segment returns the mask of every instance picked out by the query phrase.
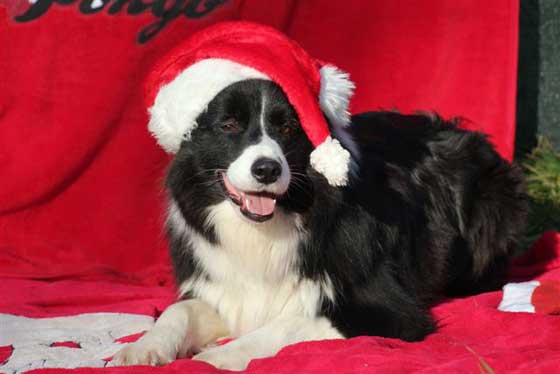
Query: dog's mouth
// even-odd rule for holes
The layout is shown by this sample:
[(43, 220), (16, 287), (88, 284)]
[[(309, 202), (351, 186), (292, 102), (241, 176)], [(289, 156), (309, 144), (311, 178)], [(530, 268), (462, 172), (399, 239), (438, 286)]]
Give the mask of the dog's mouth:
[(277, 196), (271, 193), (265, 192), (248, 192), (242, 191), (234, 187), (227, 177), (223, 172), (222, 177), (223, 186), (228, 196), (235, 204), (239, 206), (242, 214), (249, 219), (256, 222), (265, 222), (273, 217), (276, 204)]

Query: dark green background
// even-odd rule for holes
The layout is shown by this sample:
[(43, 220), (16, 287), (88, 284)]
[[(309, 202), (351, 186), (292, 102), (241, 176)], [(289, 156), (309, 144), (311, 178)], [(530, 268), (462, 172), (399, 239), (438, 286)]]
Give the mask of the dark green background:
[(542, 134), (548, 137), (555, 146), (560, 150), (560, 0), (520, 0), (520, 22), (517, 116), (516, 156), (519, 157), (535, 146), (537, 134)]

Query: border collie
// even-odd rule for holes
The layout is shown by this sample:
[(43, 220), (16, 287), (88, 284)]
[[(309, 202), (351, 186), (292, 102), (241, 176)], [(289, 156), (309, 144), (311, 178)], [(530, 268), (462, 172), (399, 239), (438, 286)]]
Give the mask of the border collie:
[[(313, 147), (298, 123), (298, 116), (277, 84), (268, 80), (253, 79), (234, 83), (219, 93), (200, 116), (189, 140), (184, 140), (170, 167), (166, 183), (169, 194), (168, 233), (180, 300), (164, 311), (150, 332), (115, 355), (115, 362), (122, 365), (141, 364), (161, 365), (189, 355), (223, 369), (243, 370), (251, 359), (271, 356), (287, 345), (303, 341), (372, 335), (418, 341), (437, 328), (429, 310), (430, 304), (443, 296), (478, 292), (497, 287), (523, 228), (527, 207), (521, 171), (501, 158), (482, 134), (458, 129), (457, 124), (433, 115), (404, 115), (392, 112), (371, 112), (354, 116), (346, 133), (335, 134), (353, 155), (349, 185), (333, 188), (323, 176), (310, 167), (309, 156)], [(236, 338), (227, 344), (215, 346), (217, 339), (224, 337)]]

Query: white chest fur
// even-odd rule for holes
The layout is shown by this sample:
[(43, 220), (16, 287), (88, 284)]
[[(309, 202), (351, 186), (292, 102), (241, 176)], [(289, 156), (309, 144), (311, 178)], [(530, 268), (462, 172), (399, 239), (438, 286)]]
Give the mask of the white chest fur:
[(299, 216), (289, 216), (278, 210), (270, 221), (259, 224), (253, 223), (242, 217), (235, 205), (227, 200), (211, 208), (208, 223), (215, 228), (220, 244), (216, 247), (186, 225), (176, 206), (171, 206), (169, 218), (174, 229), (183, 231), (192, 245), (195, 259), (208, 275), (209, 279), (200, 278), (187, 280), (181, 287), (181, 293), (189, 291), (215, 308), (228, 325), (232, 336), (239, 336), (255, 329), (276, 318), (298, 316), (315, 317), (321, 302), (322, 295), (333, 296), (328, 285), (300, 278), (296, 272), (298, 257), (298, 245), (307, 236), (299, 223)]

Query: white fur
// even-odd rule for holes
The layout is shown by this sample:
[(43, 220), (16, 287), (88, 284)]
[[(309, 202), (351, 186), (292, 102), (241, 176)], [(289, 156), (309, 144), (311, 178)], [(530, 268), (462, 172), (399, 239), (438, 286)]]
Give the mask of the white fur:
[(112, 365), (137, 365), (141, 364), (158, 365), (163, 365), (169, 363), (177, 358), (185, 355), (184, 348), (190, 345), (185, 343), (189, 327), (189, 322), (188, 313), (183, 311), (185, 302), (179, 302), (168, 307), (158, 319), (154, 327), (150, 330), (137, 341), (119, 351), (113, 358)]
[(196, 119), (206, 108), (210, 101), (223, 89), (234, 83), (249, 79), (269, 79), (266, 75), (252, 68), (224, 59), (211, 58), (202, 60), (188, 67), (169, 83), (161, 87), (155, 99), (154, 105), (149, 109), (150, 116), (149, 129), (163, 148), (170, 153), (175, 153), (179, 150), (182, 139), (189, 139), (191, 133), (196, 127)]
[(261, 129), (264, 135), (265, 133), (266, 135), (266, 120), (265, 122), (266, 114), (266, 105), (267, 101), (266, 100), (266, 96), (263, 91), (261, 95), (261, 108), (259, 119)]
[(334, 126), (347, 126), (350, 122), (349, 103), (355, 89), (355, 85), (350, 79), (349, 74), (331, 65), (325, 65), (320, 69), (321, 79), (321, 85), (319, 97), (320, 105), (323, 111)]
[(279, 350), (287, 345), (305, 341), (344, 338), (326, 318), (317, 318), (313, 319), (296, 316), (284, 319), (280, 318), (226, 345), (215, 347), (196, 355), (193, 359), (207, 362), (218, 368), (233, 370), (244, 370), (251, 359), (268, 357), (276, 354)]
[(334, 139), (329, 136), (329, 137), (312, 152), (310, 156), (310, 163), (313, 168), (325, 176), (325, 177), (332, 186), (345, 186), (348, 182), (348, 177), (351, 157), (349, 151), (343, 148), (338, 140)]
[(249, 221), (239, 213), (239, 208), (228, 200), (210, 208), (209, 222), (216, 230), (220, 246), (214, 246), (183, 222), (175, 222), (179, 217), (172, 213), (173, 220), (179, 228), (183, 227), (193, 249), (195, 257), (208, 274), (210, 282), (203, 277), (186, 281), (181, 287), (181, 293), (190, 292), (213, 307), (228, 326), (230, 336), (239, 338), (224, 346), (212, 348), (197, 355), (195, 359), (208, 362), (217, 367), (232, 370), (243, 370), (251, 359), (273, 355), (284, 346), (302, 341), (341, 338), (341, 334), (334, 328), (328, 320), (317, 315), (324, 297), (334, 300), (335, 296), (331, 280), (326, 274), (322, 282), (301, 279), (296, 272), (298, 260), (298, 244), (308, 236), (302, 227), (300, 217), (295, 214), (286, 214), (280, 210), (270, 221), (259, 224)]
[(177, 358), (186, 357), (189, 352), (199, 352), (200, 348), (217, 339), (228, 334), (227, 329), (221, 319), (209, 305), (199, 300), (183, 300), (169, 306), (158, 319), (153, 327), (137, 341), (120, 350), (113, 358), (112, 365), (136, 365), (140, 364), (159, 365), (167, 364)]
[(296, 272), (296, 266), (298, 259), (298, 246), (301, 240), (305, 240), (306, 234), (298, 224), (299, 218), (278, 211), (271, 220), (257, 225), (239, 214), (239, 208), (229, 201), (225, 201), (211, 208), (209, 222), (214, 225), (221, 246), (217, 248), (192, 230), (187, 234), (194, 249), (195, 257), (207, 272), (211, 281), (201, 278), (189, 280), (182, 285), (181, 291), (185, 292), (189, 291), (215, 308), (227, 324), (232, 335), (236, 337), (247, 333), (279, 317), (296, 315), (298, 316), (315, 317), (321, 302), (322, 295), (321, 284), (307, 280), (301, 280)]
[(298, 246), (301, 240), (305, 240), (306, 234), (301, 225), (299, 216), (286, 214), (279, 212), (269, 221), (257, 225), (241, 215), (237, 206), (227, 200), (211, 208), (210, 222), (217, 230), (217, 235), (222, 245), (218, 247), (210, 243), (186, 224), (174, 202), (170, 208), (170, 223), (177, 233), (184, 232), (194, 250), (195, 257), (208, 273), (212, 282), (202, 279), (188, 279), (181, 287), (181, 293), (191, 292), (215, 308), (227, 323), (232, 336), (240, 336), (282, 316), (303, 316), (311, 318), (315, 317), (323, 297), (334, 301), (335, 297), (331, 280), (325, 275), (323, 282), (315, 282), (308, 280), (301, 280), (295, 272), (298, 259)]

